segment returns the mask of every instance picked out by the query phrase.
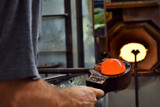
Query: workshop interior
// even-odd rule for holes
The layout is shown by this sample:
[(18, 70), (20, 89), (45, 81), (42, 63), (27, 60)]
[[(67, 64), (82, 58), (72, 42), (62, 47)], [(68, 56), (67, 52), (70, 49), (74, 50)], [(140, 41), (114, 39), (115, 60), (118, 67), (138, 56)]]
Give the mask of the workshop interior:
[[(159, 101), (160, 93), (160, 0), (43, 0), (42, 7), (42, 35), (38, 44), (39, 52), (38, 69), (43, 79), (44, 79), (52, 85), (55, 85), (63, 87), (68, 87), (76, 85), (85, 85), (105, 90), (105, 96), (96, 103), (94, 107), (160, 107), (160, 99)], [(126, 68), (122, 74), (106, 75), (102, 74), (102, 66), (104, 62), (110, 59), (121, 62)], [(114, 68), (117, 72), (120, 69), (115, 64), (109, 65), (110, 69)]]

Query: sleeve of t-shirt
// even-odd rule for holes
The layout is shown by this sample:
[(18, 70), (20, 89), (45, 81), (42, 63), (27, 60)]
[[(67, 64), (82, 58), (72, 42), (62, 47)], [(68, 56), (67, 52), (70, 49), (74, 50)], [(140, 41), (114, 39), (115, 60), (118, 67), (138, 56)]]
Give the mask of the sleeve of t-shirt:
[(0, 81), (12, 80), (14, 79), (29, 78), (38, 79), (41, 77), (40, 76), (37, 69), (37, 47), (38, 37), (40, 33), (41, 11), (41, 0), (1, 0), (0, 3)]

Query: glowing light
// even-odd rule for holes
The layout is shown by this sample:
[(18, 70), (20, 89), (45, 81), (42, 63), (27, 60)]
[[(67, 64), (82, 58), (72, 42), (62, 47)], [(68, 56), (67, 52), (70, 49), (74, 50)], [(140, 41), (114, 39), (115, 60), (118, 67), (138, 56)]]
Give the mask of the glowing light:
[(135, 56), (132, 52), (132, 50), (138, 50), (141, 52), (137, 54), (137, 62), (140, 61), (142, 61), (145, 57), (147, 53), (148, 50), (141, 44), (139, 43), (129, 43), (125, 45), (120, 49), (120, 57), (123, 57), (121, 58), (129, 62), (134, 62), (135, 60)]

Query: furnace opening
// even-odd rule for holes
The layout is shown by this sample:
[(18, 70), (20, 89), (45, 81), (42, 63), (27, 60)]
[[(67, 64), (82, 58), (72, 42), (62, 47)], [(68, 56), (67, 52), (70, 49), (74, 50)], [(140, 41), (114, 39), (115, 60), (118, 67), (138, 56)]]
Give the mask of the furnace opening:
[(122, 59), (127, 61), (130, 62), (135, 62), (135, 56), (132, 52), (132, 50), (139, 50), (140, 52), (137, 56), (137, 60), (138, 62), (144, 60), (147, 54), (148, 49), (146, 49), (144, 45), (139, 43), (130, 43), (123, 45), (121, 49), (120, 50), (120, 55), (119, 55)]

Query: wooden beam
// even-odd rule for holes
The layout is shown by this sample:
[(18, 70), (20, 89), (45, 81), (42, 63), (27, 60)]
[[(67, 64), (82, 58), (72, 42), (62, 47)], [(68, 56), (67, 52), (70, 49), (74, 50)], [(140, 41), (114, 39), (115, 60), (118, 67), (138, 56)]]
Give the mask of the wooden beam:
[(120, 2), (122, 3), (114, 3), (106, 4), (107, 9), (111, 9), (124, 8), (128, 8), (141, 7), (145, 7), (156, 6), (160, 6), (160, 2), (122, 2), (124, 3)]

